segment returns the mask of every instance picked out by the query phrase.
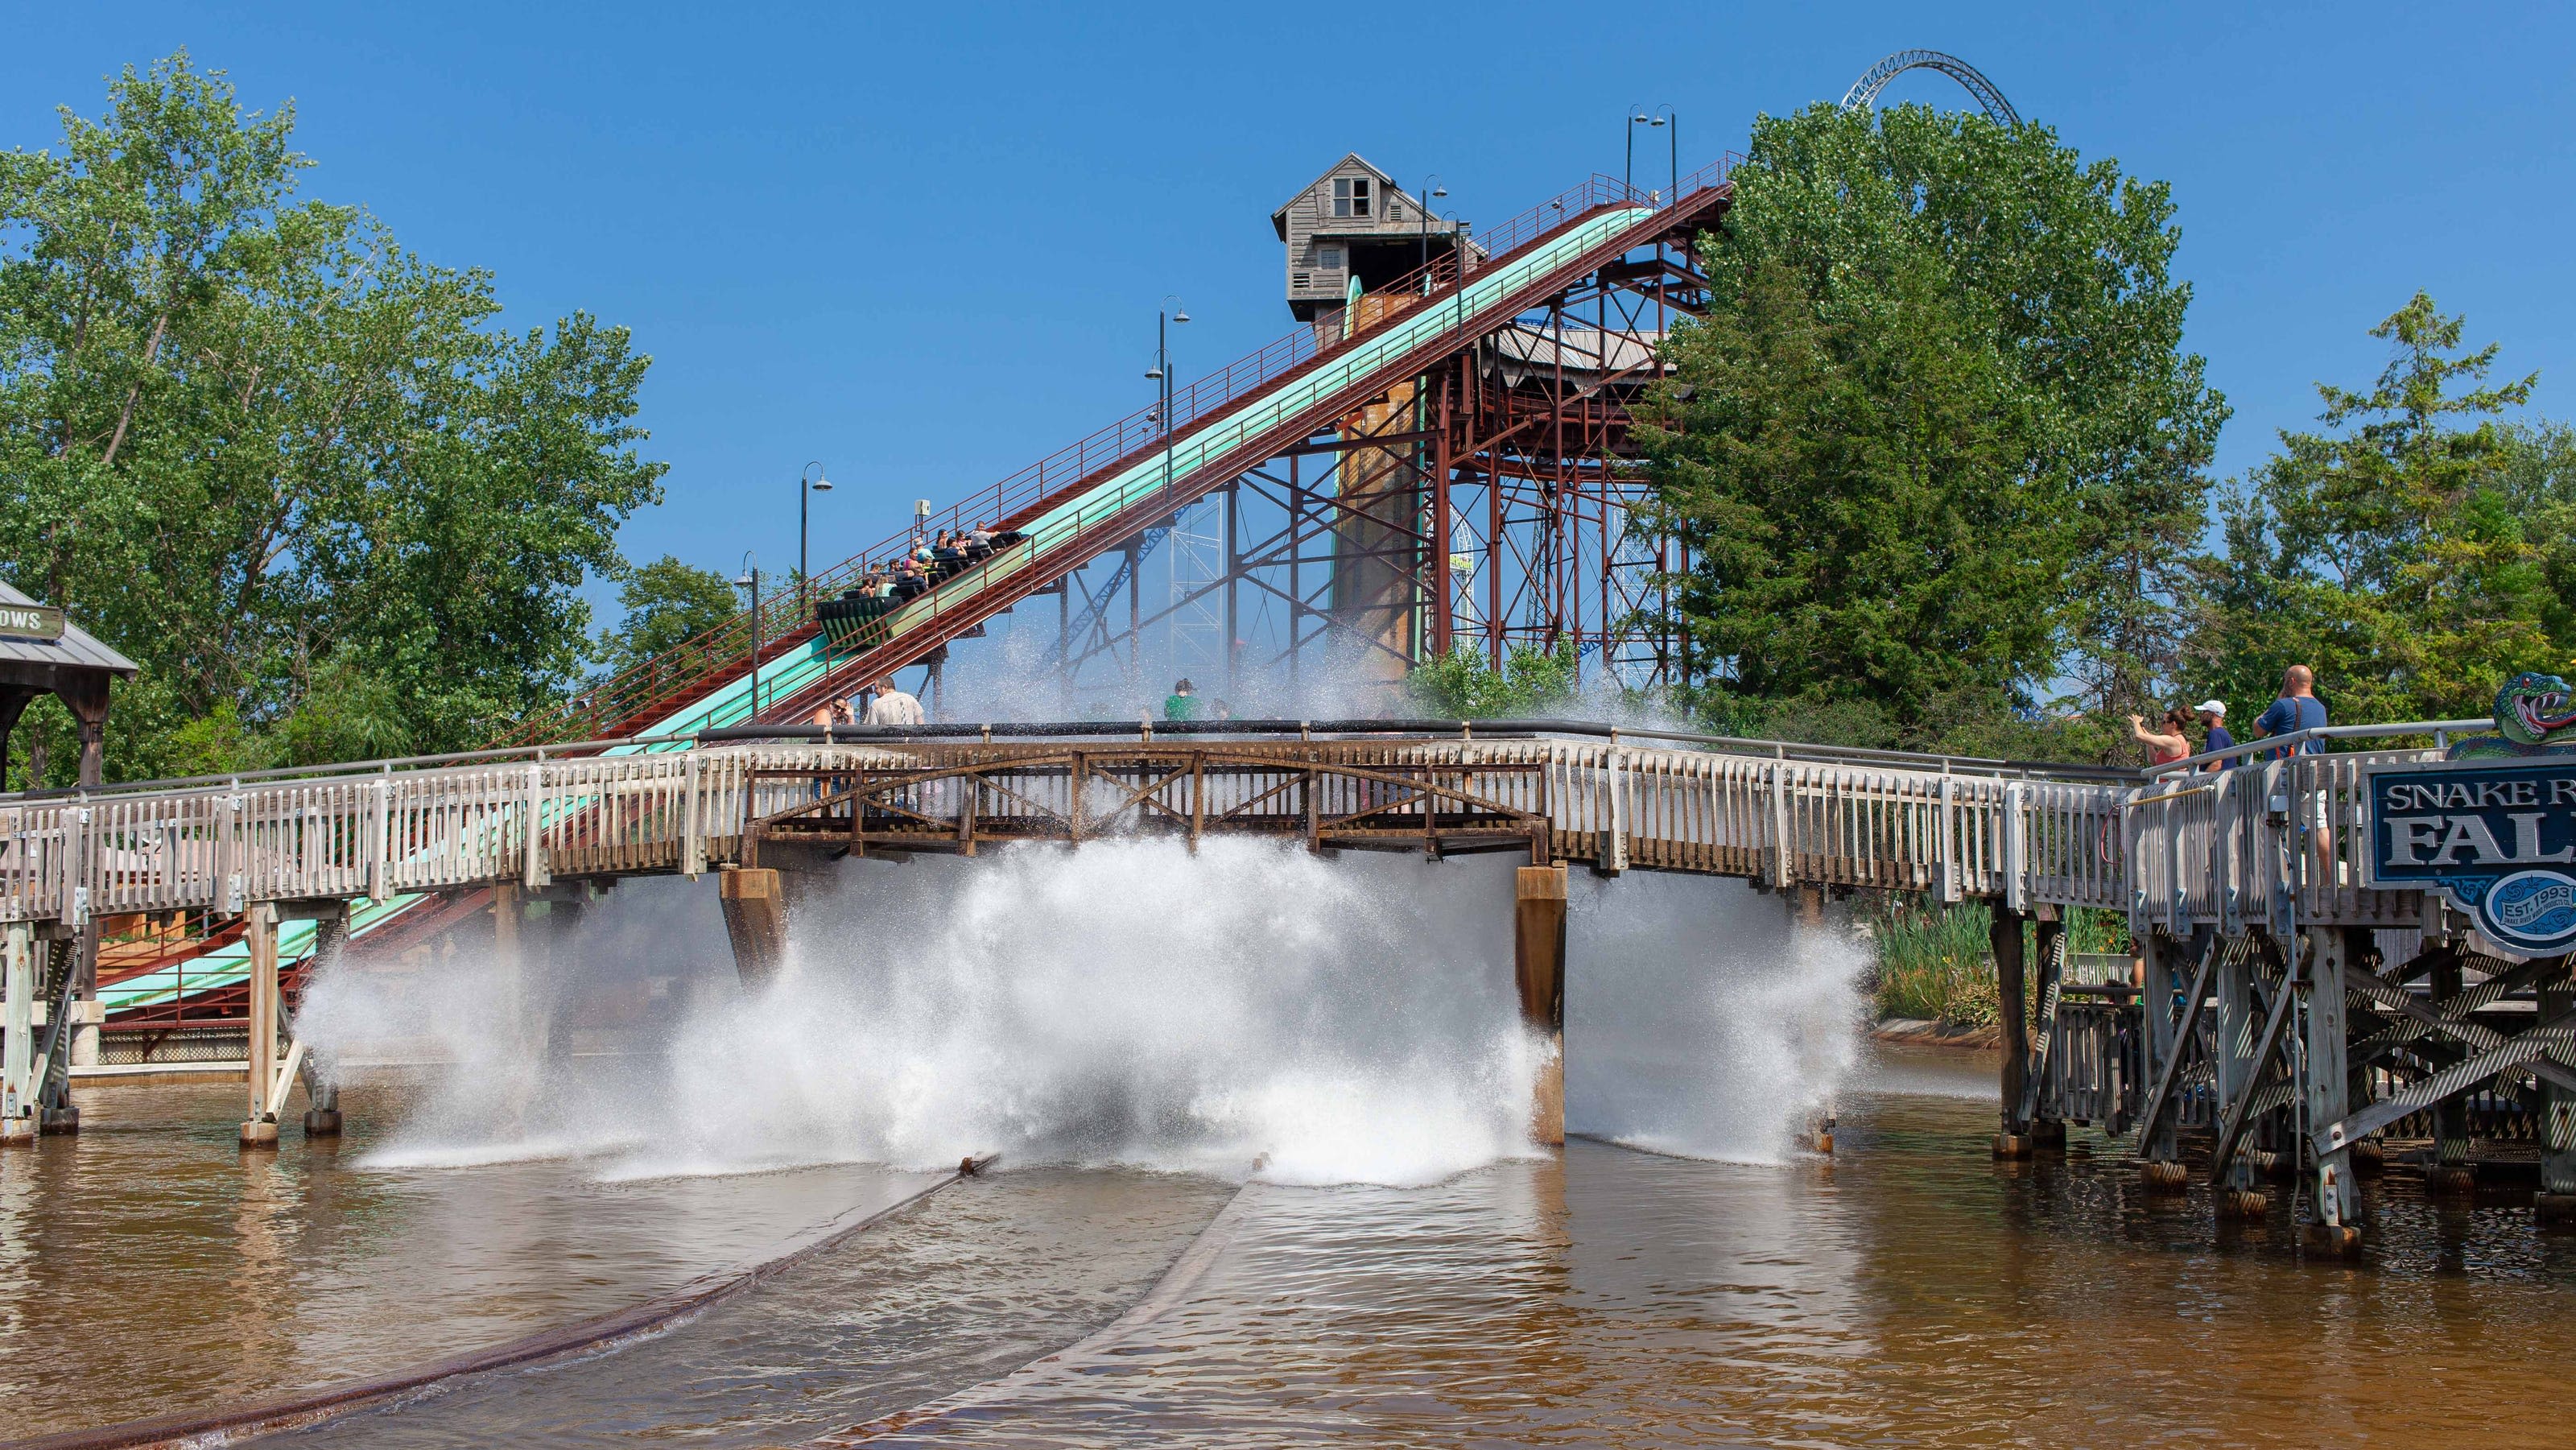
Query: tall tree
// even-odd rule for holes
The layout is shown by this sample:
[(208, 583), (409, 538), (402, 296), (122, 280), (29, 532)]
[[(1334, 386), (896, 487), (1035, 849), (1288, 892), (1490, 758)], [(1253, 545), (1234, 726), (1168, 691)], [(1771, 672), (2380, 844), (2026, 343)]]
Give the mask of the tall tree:
[(2570, 660), (2564, 597), (2551, 587), (2553, 569), (2565, 569), (2570, 508), (2546, 466), (2523, 460), (2549, 434), (2511, 434), (2498, 415), (2527, 401), (2538, 374), (2490, 385), (2498, 345), (2464, 351), (2462, 318), (2446, 316), (2420, 291), (2370, 333), (2390, 344), (2390, 361), (2367, 392), (2320, 384), (2321, 420), (2333, 432), (2282, 432), (2280, 451), (2230, 493), (2223, 511), (2227, 551), (2214, 576), (2202, 645), (2213, 682), (2238, 700), (2266, 700), (2288, 664), (2308, 663), (2333, 711), (2346, 720), (2399, 720), (2484, 715), (2501, 681), (2526, 668), (2564, 669)]
[(2096, 711), (2125, 708), (2167, 685), (2206, 487), (2202, 471), (2227, 408), (2179, 342), (2190, 290), (2168, 274), (2179, 237), (2167, 188), (2081, 158), (2046, 129), (1906, 106), (1872, 113), (1823, 106), (1758, 122), (1726, 225), (1702, 246), (1714, 290), (1709, 316), (1667, 343), (1674, 369), (1641, 430), (1665, 523), (1692, 545), (1694, 568), (1678, 587), (1714, 696), (1866, 701), (1891, 712), (1901, 733), (1946, 716), (1991, 718), (2009, 701), (2028, 709), (2062, 678)]
[(658, 657), (699, 634), (730, 621), (740, 608), (735, 587), (720, 573), (692, 566), (668, 554), (633, 570), (621, 583), (619, 601), (623, 617), (617, 629), (602, 640), (601, 652), (612, 674)]
[(635, 396), (647, 363), (624, 333), (579, 313), (525, 334), (500, 329), (490, 274), (437, 267), (401, 249), (382, 225), (357, 209), (297, 199), (292, 106), (267, 116), (244, 111), (223, 73), (196, 71), (184, 52), (111, 82), (107, 113), (93, 121), (64, 110), (60, 150), (0, 155), (0, 572), (67, 608), (145, 666), (111, 723), (110, 770), (128, 776), (226, 756), (288, 758), (389, 741), (424, 750), (467, 746), (568, 688), (588, 659), (588, 612), (576, 591), (589, 574), (617, 572), (616, 525), (658, 495), (662, 465), (638, 458)]

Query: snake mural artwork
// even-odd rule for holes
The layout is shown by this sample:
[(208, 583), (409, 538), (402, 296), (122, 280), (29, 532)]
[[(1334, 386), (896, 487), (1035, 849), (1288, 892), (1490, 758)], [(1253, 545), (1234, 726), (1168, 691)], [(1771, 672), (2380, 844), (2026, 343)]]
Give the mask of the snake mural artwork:
[(2522, 757), (2576, 753), (2576, 703), (2571, 703), (2571, 687), (2559, 676), (2527, 671), (2514, 676), (2498, 692), (2493, 710), (2499, 734), (2469, 737), (2452, 743), (2447, 754), (2450, 760)]

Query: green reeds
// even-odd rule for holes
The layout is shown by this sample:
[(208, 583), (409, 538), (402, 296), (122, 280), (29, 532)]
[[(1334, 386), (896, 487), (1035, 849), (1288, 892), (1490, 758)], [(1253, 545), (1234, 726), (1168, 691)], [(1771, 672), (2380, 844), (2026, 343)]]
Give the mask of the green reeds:
[[(1922, 1019), (1964, 1026), (1986, 1026), (2000, 1023), (1998, 986), (1990, 947), (1991, 909), (1981, 901), (1942, 906), (1911, 896), (1889, 893), (1867, 895), (1854, 901), (1854, 920), (1863, 926), (1877, 952), (1871, 986), (1878, 1017)], [(2069, 915), (2070, 952), (2124, 951), (2129, 946), (2125, 923), (2114, 913), (2077, 908)], [(2025, 926), (2025, 960), (2036, 965), (2035, 929)]]

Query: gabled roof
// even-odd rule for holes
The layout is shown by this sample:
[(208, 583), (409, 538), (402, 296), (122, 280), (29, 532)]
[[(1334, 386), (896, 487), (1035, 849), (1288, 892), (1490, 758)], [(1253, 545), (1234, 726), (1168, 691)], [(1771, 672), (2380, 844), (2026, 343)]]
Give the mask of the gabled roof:
[[(120, 653), (68, 620), (60, 640), (44, 641), (0, 637), (0, 662), (22, 662), (111, 671), (130, 679), (139, 673), (139, 667)], [(0, 579), (0, 603), (30, 605), (41, 603)]]
[(1285, 241), (1287, 236), (1286, 213), (1297, 200), (1315, 189), (1329, 178), (1355, 163), (1378, 180), (1382, 189), (1393, 193), (1404, 201), (1419, 207), (1419, 203), (1408, 194), (1404, 193), (1391, 176), (1354, 152), (1349, 152), (1295, 191), (1272, 215), (1275, 230), (1280, 240)]

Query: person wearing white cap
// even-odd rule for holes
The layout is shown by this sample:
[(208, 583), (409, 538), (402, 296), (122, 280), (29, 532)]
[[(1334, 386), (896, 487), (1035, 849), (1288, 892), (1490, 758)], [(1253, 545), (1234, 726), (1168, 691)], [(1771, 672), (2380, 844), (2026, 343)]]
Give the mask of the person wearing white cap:
[[(2204, 701), (2195, 707), (2195, 711), (2206, 732), (2206, 740), (2202, 748), (2203, 753), (2225, 750), (2232, 747), (2236, 742), (2224, 722), (2227, 707), (2223, 701), (2213, 698)], [(2212, 772), (2227, 768), (2236, 761), (2211, 761), (2202, 768)]]

